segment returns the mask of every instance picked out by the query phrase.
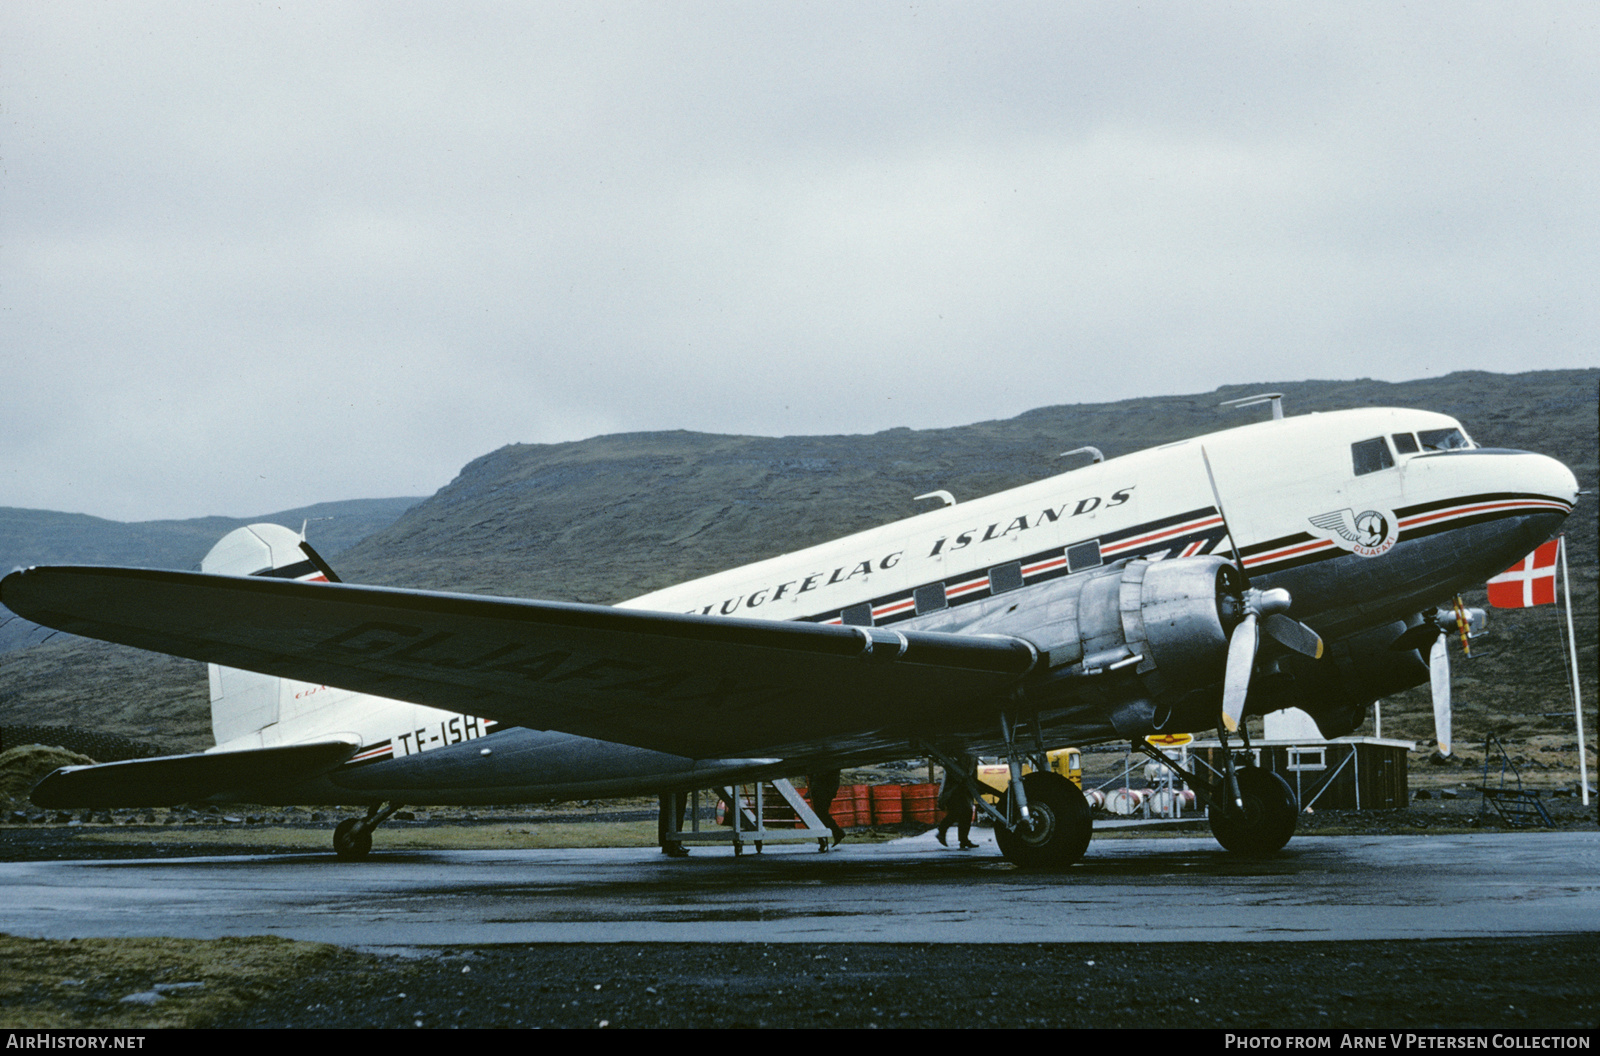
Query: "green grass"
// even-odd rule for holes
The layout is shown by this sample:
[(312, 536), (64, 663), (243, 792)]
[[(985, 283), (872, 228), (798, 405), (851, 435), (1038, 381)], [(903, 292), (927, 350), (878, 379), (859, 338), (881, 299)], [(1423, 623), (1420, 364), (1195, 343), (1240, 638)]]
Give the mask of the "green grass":
[[(261, 937), (185, 940), (171, 938), (42, 940), (0, 934), (0, 1029), (122, 1029), (204, 1027), (216, 1017), (252, 1006), (304, 976), (352, 954), (330, 945)], [(124, 1003), (123, 997), (152, 991), (158, 986), (169, 987), (154, 1004)]]
[[(650, 847), (657, 843), (655, 822), (597, 822), (548, 824), (461, 824), (433, 827), (380, 827), (374, 835), (374, 850), (475, 850), (624, 847)], [(166, 845), (170, 844), (281, 847), (319, 851), (330, 850), (332, 825), (324, 829), (273, 826), (183, 827), (168, 826), (128, 827), (112, 831), (98, 829), (83, 838), (99, 843)]]

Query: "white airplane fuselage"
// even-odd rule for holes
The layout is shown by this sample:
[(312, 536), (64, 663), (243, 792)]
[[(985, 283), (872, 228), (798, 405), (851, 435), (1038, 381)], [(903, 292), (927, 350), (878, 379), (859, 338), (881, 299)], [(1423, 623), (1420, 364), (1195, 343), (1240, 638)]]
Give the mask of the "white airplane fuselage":
[[(620, 608), (964, 634), (1004, 633), (1033, 641), (1055, 675), (1027, 689), (1043, 724), (1064, 744), (1212, 727), (1220, 668), (1208, 657), (1215, 644), (1174, 616), (1163, 630), (1153, 626), (1165, 602), (1137, 615), (1140, 585), (1156, 582), (1158, 566), (1194, 569), (1202, 584), (1237, 553), (1254, 588), (1285, 588), (1293, 598), (1292, 615), (1331, 643), (1354, 642), (1357, 666), (1369, 654), (1380, 671), (1369, 679), (1398, 678), (1382, 650), (1405, 621), (1496, 574), (1553, 534), (1576, 500), (1576, 482), (1568, 468), (1544, 455), (1473, 447), (1453, 418), (1423, 410), (1367, 409), (1270, 420), (1146, 450), (637, 597)], [(283, 789), (274, 802), (493, 803), (703, 787), (766, 773), (783, 774), (911, 752), (903, 730), (762, 759), (698, 760), (555, 732), (499, 728), (487, 719), (310, 684), (283, 682), (276, 706), (261, 698), (257, 723), (238, 693), (217, 725), (220, 751), (343, 737), (361, 745), (355, 757), (332, 774)], [(979, 748), (993, 744), (998, 733), (941, 719), (916, 735)], [(1099, 645), (1106, 657), (1127, 656), (1126, 682), (1090, 684)], [(1103, 606), (1117, 627), (1090, 626), (1091, 597)], [(213, 695), (225, 694), (229, 670), (213, 668)], [(1329, 698), (1363, 694), (1360, 670), (1355, 688), (1329, 688)], [(1175, 672), (1192, 672), (1183, 686), (1174, 685)]]

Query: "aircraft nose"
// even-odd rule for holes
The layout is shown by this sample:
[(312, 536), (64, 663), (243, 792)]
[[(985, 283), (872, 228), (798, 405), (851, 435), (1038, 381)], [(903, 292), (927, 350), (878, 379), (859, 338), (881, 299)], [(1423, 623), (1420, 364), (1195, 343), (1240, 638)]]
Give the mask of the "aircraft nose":
[(1572, 470), (1563, 463), (1552, 457), (1526, 452), (1518, 452), (1517, 467), (1518, 489), (1560, 500), (1570, 506), (1576, 503), (1578, 496), (1578, 483)]

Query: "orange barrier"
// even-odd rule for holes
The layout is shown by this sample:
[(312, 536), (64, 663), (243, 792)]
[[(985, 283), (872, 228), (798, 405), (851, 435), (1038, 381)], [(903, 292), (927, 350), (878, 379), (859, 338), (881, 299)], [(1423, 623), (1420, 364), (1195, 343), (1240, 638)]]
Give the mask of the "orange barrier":
[(902, 787), (903, 817), (907, 820), (930, 824), (938, 823), (942, 814), (937, 805), (938, 795), (938, 784), (919, 784)]
[(903, 815), (902, 786), (891, 784), (872, 786), (871, 793), (872, 819), (875, 824), (900, 824)]
[(836, 796), (830, 808), (830, 815), (836, 824), (843, 828), (849, 828), (855, 826), (857, 822), (854, 800), (841, 796)]
[[(842, 828), (865, 827), (876, 824), (895, 825), (907, 820), (935, 825), (943, 815), (938, 805), (938, 786), (934, 784), (901, 785), (900, 784), (841, 786), (830, 807), (831, 818)], [(800, 827), (802, 823), (781, 799), (774, 796), (765, 799), (765, 824), (771, 828)], [(719, 797), (716, 818), (719, 825), (732, 824)], [(745, 809), (753, 809), (753, 797), (740, 795)], [(811, 804), (809, 789), (802, 788), (798, 791), (806, 803)]]
[(851, 785), (842, 787), (838, 801), (847, 801), (853, 806), (854, 826), (870, 826), (872, 822), (871, 795), (871, 785)]

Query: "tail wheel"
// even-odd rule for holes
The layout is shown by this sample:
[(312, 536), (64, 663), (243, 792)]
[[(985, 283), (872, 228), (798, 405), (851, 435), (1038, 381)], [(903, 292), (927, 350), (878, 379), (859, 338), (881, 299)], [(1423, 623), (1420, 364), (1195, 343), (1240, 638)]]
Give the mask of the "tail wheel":
[[(1064, 867), (1075, 862), (1086, 852), (1092, 833), (1092, 820), (1087, 802), (1080, 788), (1070, 780), (1056, 773), (1042, 771), (1024, 775), (1023, 786), (1033, 824), (1031, 829), (1020, 825), (1015, 831), (999, 825), (995, 829), (996, 841), (1005, 858), (1024, 868)], [(1001, 807), (1010, 816), (1009, 792)]]
[(1228, 800), (1226, 790), (1218, 797), (1221, 802), (1211, 806), (1209, 820), (1213, 835), (1222, 846), (1231, 852), (1248, 855), (1267, 855), (1282, 849), (1294, 834), (1298, 816), (1298, 805), (1292, 790), (1285, 780), (1278, 774), (1253, 766), (1239, 768), (1236, 774), (1244, 811)]
[(372, 833), (362, 829), (360, 820), (352, 818), (341, 822), (336, 826), (333, 836), (333, 848), (337, 856), (343, 860), (352, 860), (364, 857), (370, 852), (372, 845)]

